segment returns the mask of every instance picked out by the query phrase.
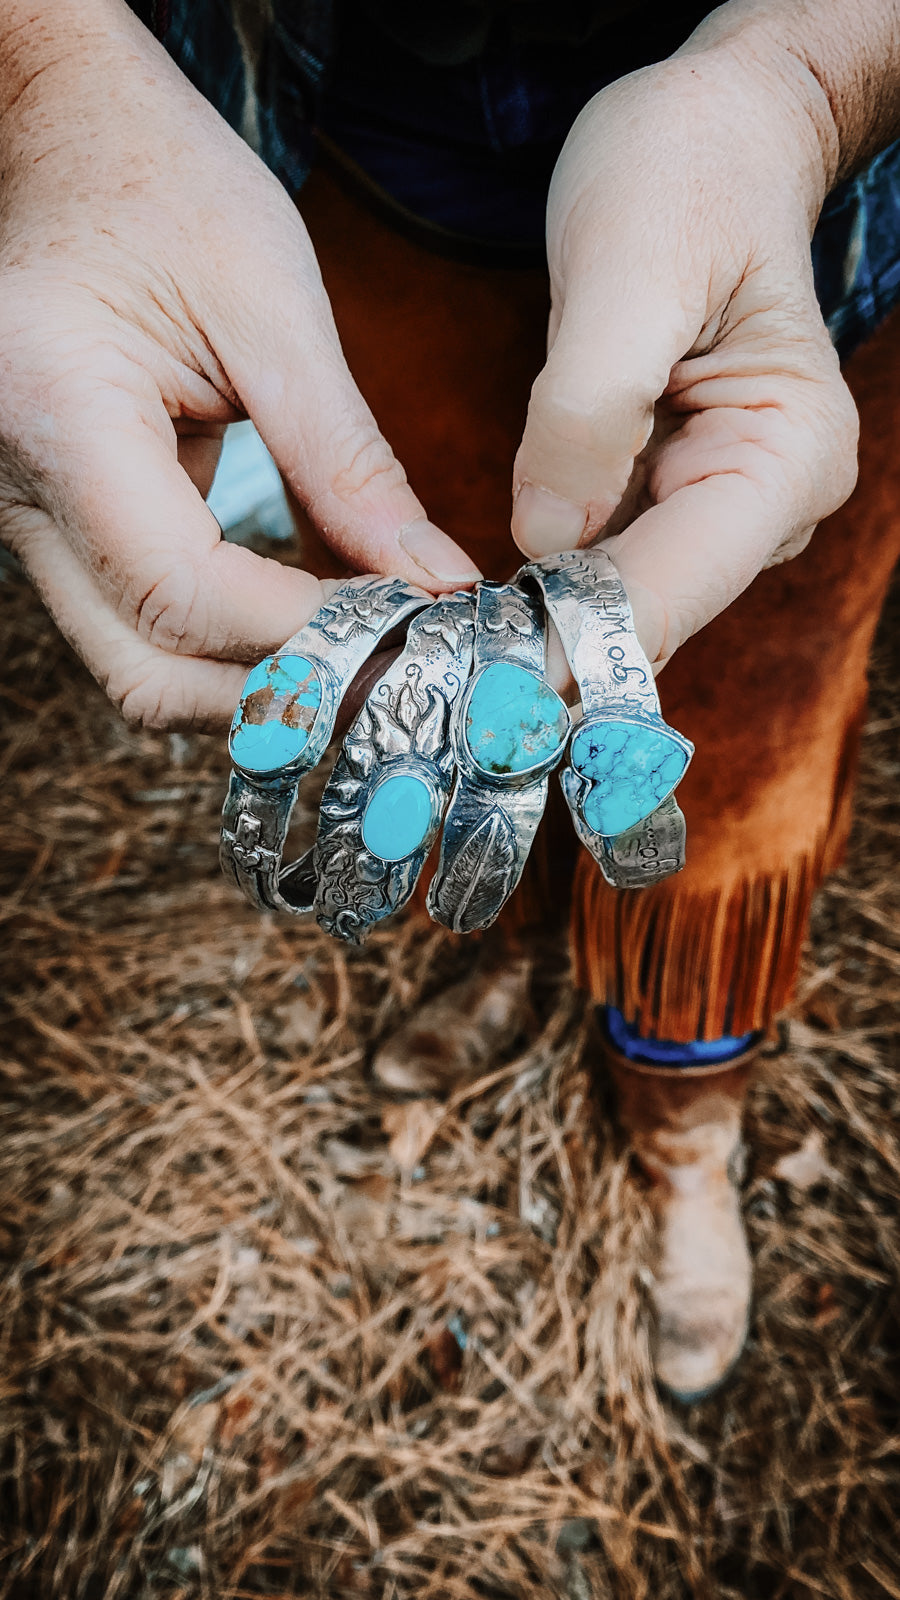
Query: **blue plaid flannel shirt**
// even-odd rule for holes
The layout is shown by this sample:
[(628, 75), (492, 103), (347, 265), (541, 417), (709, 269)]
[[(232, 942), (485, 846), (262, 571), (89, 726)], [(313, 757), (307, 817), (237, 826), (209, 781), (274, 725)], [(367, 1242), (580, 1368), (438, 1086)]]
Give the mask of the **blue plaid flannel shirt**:
[[(258, 64), (257, 82), (251, 88), (230, 0), (131, 0), (132, 7), (157, 34), (187, 77), (237, 131), (245, 130), (249, 93), (254, 99), (254, 132), (260, 156), (292, 193), (298, 191), (310, 169), (313, 151), (312, 130), (320, 110), (335, 47), (334, 0), (272, 0), (273, 22)], [(900, 140), (880, 153), (856, 176), (844, 182), (828, 197), (813, 240), (813, 260), (816, 288), (830, 334), (843, 359), (867, 338), (900, 300)]]

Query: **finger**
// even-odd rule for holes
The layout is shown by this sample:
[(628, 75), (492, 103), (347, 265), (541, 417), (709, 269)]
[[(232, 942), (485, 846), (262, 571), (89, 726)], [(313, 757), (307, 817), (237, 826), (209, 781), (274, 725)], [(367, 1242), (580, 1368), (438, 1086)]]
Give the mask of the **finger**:
[(655, 504), (614, 539), (604, 541), (632, 597), (637, 629), (651, 660), (663, 665), (682, 643), (732, 602), (764, 567), (788, 560), (806, 547), (817, 525), (848, 499), (857, 479), (858, 417), (850, 392), (836, 373), (830, 380), (785, 378), (778, 387), (769, 380), (757, 411), (730, 405), (690, 416), (662, 447), (648, 484)]
[(663, 449), (649, 484), (657, 502), (621, 533), (601, 542), (617, 566), (631, 600), (638, 637), (651, 662), (660, 667), (694, 633), (725, 609), (781, 551), (803, 549), (819, 520), (842, 502), (853, 486), (852, 452), (834, 447), (835, 466), (830, 476), (821, 470), (822, 449), (809, 429), (780, 416), (710, 412), (691, 419), (681, 434)]
[(317, 610), (323, 598), (320, 582), (311, 575), (223, 540), (217, 522), (178, 461), (173, 428), (160, 403), (155, 412), (120, 388), (94, 390), (74, 425), (69, 421), (67, 446), (57, 454), (52, 510), (119, 616), (140, 637), (159, 648), (188, 655), (242, 661), (255, 660), (281, 644)]
[(141, 640), (116, 612), (50, 519), (38, 512), (27, 511), (20, 520), (29, 523), (11, 541), (42, 598), (61, 631), (129, 723), (150, 728), (189, 729), (214, 732), (229, 725), (247, 674), (244, 666), (170, 654)]
[(616, 564), (630, 598), (638, 639), (651, 662), (663, 666), (679, 646), (733, 601), (764, 566), (769, 546), (768, 508), (754, 485), (742, 480), (718, 478), (685, 487), (663, 504), (652, 507), (620, 534), (601, 543)]
[(256, 315), (231, 318), (221, 329), (222, 354), (232, 383), (297, 499), (333, 549), (354, 569), (395, 574), (437, 593), (473, 583), (481, 575), (473, 562), (453, 540), (431, 523), (346, 366), (328, 301), (300, 220), (296, 259), (303, 261), (305, 273), (267, 270), (268, 294), (257, 299)]
[(666, 388), (672, 367), (690, 346), (703, 320), (698, 306), (689, 311), (650, 273), (638, 279), (599, 281), (596, 269), (567, 294), (546, 365), (534, 384), (523, 438), (514, 466), (512, 531), (516, 544), (529, 556), (540, 556), (592, 542), (618, 504), (628, 484), (635, 458), (646, 444), (652, 430), (655, 404)]

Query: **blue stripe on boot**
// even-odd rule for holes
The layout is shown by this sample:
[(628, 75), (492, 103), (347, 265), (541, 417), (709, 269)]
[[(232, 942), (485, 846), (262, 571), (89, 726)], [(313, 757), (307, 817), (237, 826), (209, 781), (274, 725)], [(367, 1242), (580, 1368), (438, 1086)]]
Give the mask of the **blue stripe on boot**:
[(760, 1038), (762, 1034), (753, 1032), (740, 1036), (724, 1036), (714, 1040), (681, 1042), (643, 1038), (634, 1024), (627, 1022), (622, 1012), (614, 1007), (602, 1008), (603, 1021), (611, 1043), (628, 1059), (641, 1064), (687, 1068), (728, 1062), (745, 1051)]

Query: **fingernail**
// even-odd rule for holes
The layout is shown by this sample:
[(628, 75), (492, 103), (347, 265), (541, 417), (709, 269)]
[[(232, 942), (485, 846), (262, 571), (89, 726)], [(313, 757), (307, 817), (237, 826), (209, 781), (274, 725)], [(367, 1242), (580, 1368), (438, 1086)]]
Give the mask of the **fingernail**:
[(560, 497), (543, 488), (526, 483), (519, 490), (514, 505), (512, 523), (514, 541), (524, 553), (531, 556), (541, 556), (577, 548), (585, 528), (587, 517), (586, 509)]
[(423, 519), (405, 526), (398, 534), (398, 542), (402, 548), (420, 568), (439, 582), (466, 585), (474, 583), (481, 577), (481, 573), (452, 540), (434, 525)]

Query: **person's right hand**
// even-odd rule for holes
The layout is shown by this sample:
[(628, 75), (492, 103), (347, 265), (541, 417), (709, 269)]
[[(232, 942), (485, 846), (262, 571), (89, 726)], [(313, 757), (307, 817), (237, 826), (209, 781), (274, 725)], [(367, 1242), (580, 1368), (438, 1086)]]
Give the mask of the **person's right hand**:
[(248, 413), (298, 498), (330, 545), (353, 569), (397, 574), (436, 593), (473, 582), (478, 572), (459, 547), (430, 523), (347, 370), (308, 235), (291, 201), (259, 161), (182, 76), (120, 0), (46, 0), (44, 19), (11, 1), (0, 37), (0, 539), (20, 558), (58, 624), (129, 721), (157, 727), (217, 726), (229, 718), (245, 675), (242, 665), (276, 647), (315, 612), (323, 596), (317, 578), (224, 542), (205, 503), (225, 423)]
[[(556, 165), (548, 205), (548, 243), (552, 296), (547, 365), (534, 384), (525, 431), (515, 466), (514, 539), (531, 558), (602, 541), (628, 590), (640, 642), (657, 671), (696, 632), (729, 606), (763, 568), (788, 560), (805, 548), (817, 523), (841, 506), (856, 482), (857, 415), (816, 300), (809, 239), (841, 158), (837, 127), (821, 83), (779, 37), (785, 6), (735, 2), (720, 8), (670, 60), (643, 68), (606, 88), (582, 109)], [(744, 32), (742, 18), (767, 13)], [(805, 17), (787, 20), (802, 33)]]

